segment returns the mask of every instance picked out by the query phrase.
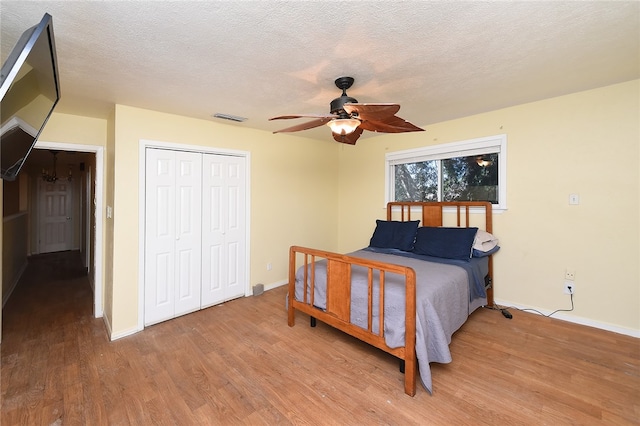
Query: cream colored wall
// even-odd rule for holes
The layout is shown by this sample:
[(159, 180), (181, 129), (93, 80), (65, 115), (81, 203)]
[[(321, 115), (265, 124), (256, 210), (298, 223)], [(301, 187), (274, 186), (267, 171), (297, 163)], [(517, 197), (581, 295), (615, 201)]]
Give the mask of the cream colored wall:
[[(575, 310), (566, 316), (583, 323), (592, 323), (640, 336), (640, 276), (639, 272), (640, 198), (639, 154), (640, 134), (639, 109), (640, 80), (624, 83), (427, 126), (425, 132), (397, 135), (386, 135), (360, 141), (355, 147), (344, 147), (340, 152), (339, 250), (348, 251), (367, 245), (377, 218), (384, 218), (384, 154), (388, 152), (505, 133), (508, 138), (508, 211), (494, 216), (494, 233), (500, 238), (502, 249), (495, 257), (495, 294), (497, 299), (520, 306), (535, 307), (549, 311), (570, 307), (570, 299), (562, 292), (566, 267), (576, 270)], [(580, 204), (576, 206), (567, 204), (570, 193), (580, 194)]]
[[(337, 149), (334, 143), (313, 141), (299, 136), (279, 135), (222, 124), (208, 120), (200, 120), (118, 105), (115, 112), (114, 181), (113, 204), (113, 288), (112, 337), (134, 332), (138, 322), (138, 275), (139, 211), (138, 207), (139, 147), (140, 139), (235, 150), (250, 152), (251, 166), (251, 214), (250, 235), (251, 255), (250, 278), (251, 286), (261, 282), (266, 285), (280, 282), (287, 277), (288, 247), (294, 244), (307, 245), (333, 250), (337, 249), (337, 196), (338, 180)], [(272, 271), (267, 271), (266, 263), (272, 263)]]
[(104, 318), (111, 336), (112, 331), (113, 313), (113, 294), (114, 290), (113, 277), (114, 253), (114, 223), (113, 218), (107, 217), (106, 210), (114, 206), (114, 193), (115, 179), (114, 175), (115, 165), (115, 108), (111, 112), (107, 120), (106, 154), (105, 157), (105, 184), (104, 191), (105, 211), (100, 213), (105, 217), (103, 234), (104, 236), (104, 269), (103, 302)]
[(106, 120), (102, 119), (67, 114), (53, 113), (38, 140), (46, 142), (72, 143), (89, 145), (106, 146)]
[(2, 227), (2, 250), (0, 250), (2, 262), (2, 278), (3, 285), (1, 290), (2, 300), (2, 304), (6, 303), (10, 295), (27, 265), (27, 240), (24, 236), (28, 234), (28, 217), (26, 212), (21, 212), (17, 214), (3, 218)]

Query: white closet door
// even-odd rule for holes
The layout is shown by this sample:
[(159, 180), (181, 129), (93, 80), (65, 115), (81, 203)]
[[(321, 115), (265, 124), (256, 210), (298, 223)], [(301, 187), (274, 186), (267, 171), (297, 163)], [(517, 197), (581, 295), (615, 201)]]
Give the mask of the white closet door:
[(245, 175), (246, 161), (244, 157), (204, 154), (203, 159), (203, 266), (202, 307), (209, 306), (244, 295), (246, 284), (246, 222), (245, 218), (246, 206), (246, 180)]
[(202, 243), (201, 239), (202, 229), (201, 225), (202, 205), (202, 163), (201, 154), (188, 152), (176, 152), (177, 173), (176, 178), (176, 258), (176, 285), (175, 312), (176, 316), (191, 312), (200, 309), (201, 303), (201, 275)]
[(200, 222), (201, 206), (201, 154), (155, 149), (146, 149), (146, 187), (145, 216), (146, 220), (145, 239), (145, 324), (150, 325), (200, 308), (201, 258)]

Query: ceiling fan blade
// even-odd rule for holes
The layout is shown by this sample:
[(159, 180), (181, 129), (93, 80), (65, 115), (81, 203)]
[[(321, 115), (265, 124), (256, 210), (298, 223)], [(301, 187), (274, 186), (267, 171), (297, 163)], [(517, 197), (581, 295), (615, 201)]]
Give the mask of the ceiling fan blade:
[(336, 116), (332, 114), (295, 114), (293, 115), (286, 115), (269, 118), (269, 121), (273, 120), (284, 119), (309, 118), (326, 118), (329, 120), (335, 118), (336, 118)]
[(328, 122), (335, 117), (333, 116), (328, 116), (326, 117), (318, 118), (315, 120), (299, 124), (294, 126), (279, 130), (273, 132), (273, 133), (294, 132), (313, 128), (318, 127)]
[(337, 141), (337, 142), (346, 144), (355, 145), (357, 140), (363, 132), (363, 130), (361, 127), (357, 127), (354, 132), (351, 133), (346, 135), (342, 135), (336, 134), (332, 132), (333, 139)]
[(356, 103), (344, 103), (343, 108), (348, 114), (356, 114), (362, 120), (380, 120), (392, 116), (399, 111), (401, 105), (389, 103), (366, 103), (362, 104)]
[(425, 130), (401, 118), (394, 115), (379, 121), (377, 120), (370, 120), (362, 121), (359, 127), (369, 131), (387, 133), (397, 133), (419, 131), (423, 131)]

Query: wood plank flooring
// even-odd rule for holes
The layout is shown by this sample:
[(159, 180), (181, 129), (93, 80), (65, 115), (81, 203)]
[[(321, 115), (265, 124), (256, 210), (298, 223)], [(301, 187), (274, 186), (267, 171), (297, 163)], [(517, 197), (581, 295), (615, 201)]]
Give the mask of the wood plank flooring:
[(305, 315), (297, 314), (295, 327), (288, 327), (284, 305), (286, 287), (230, 302), (146, 328), (143, 332), (110, 343), (102, 320), (91, 316), (92, 294), (77, 251), (35, 257), (3, 311), (3, 340), (1, 346), (1, 425), (236, 425), (369, 425), (584, 424), (640, 424), (640, 341), (634, 338), (513, 310), (513, 320), (506, 320), (498, 311), (478, 310), (453, 337), (451, 365), (432, 364), (434, 394), (430, 395), (419, 385), (415, 398), (405, 395), (397, 360), (321, 323), (312, 330)]

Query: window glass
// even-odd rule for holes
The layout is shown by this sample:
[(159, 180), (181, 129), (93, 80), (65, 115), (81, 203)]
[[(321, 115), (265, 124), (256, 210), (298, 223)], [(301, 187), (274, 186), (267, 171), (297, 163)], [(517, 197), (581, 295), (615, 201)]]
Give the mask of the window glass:
[(493, 204), (498, 204), (498, 153), (476, 156), (459, 157), (441, 160), (442, 164), (442, 195), (441, 199), (444, 201), (489, 201)]
[(497, 209), (506, 209), (506, 135), (497, 136), (447, 144), (426, 147), (412, 150), (386, 154), (388, 200), (399, 201), (490, 201)]
[(438, 165), (436, 161), (421, 161), (423, 162), (407, 163), (395, 165), (394, 169), (395, 177), (395, 201), (438, 201)]

